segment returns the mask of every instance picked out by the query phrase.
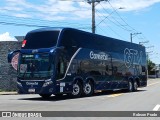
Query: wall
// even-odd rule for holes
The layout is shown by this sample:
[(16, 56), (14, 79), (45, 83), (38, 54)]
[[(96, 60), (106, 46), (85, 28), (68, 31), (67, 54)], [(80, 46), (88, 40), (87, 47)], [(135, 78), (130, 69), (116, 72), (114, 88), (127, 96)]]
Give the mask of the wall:
[(16, 90), (16, 70), (14, 70), (12, 66), (10, 66), (12, 65), (8, 63), (7, 56), (10, 51), (14, 51), (15, 50), (20, 49), (21, 45), (21, 42), (15, 41), (0, 41), (0, 91), (9, 91)]

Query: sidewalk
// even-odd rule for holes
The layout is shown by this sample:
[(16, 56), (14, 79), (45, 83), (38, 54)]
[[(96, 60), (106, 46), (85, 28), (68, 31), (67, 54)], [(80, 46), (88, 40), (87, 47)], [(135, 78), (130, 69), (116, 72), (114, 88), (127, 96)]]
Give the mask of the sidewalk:
[(0, 95), (15, 95), (19, 94), (15, 91), (16, 92), (0, 92)]

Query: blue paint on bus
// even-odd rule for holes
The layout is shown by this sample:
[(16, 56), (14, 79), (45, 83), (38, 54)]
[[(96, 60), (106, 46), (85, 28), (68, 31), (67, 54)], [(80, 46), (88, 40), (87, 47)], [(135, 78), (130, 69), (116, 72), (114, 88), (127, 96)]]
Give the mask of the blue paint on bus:
[(48, 97), (53, 94), (57, 95), (62, 94), (70, 94), (76, 97), (83, 95), (89, 96), (93, 94), (95, 90), (106, 90), (125, 89), (129, 91), (136, 91), (138, 87), (143, 87), (147, 86), (147, 68), (145, 47), (140, 45), (120, 40), (91, 33), (71, 28), (43, 28), (29, 32), (25, 37), (25, 41), (23, 44), (21, 49), (14, 52), (11, 52), (8, 56), (8, 61), (10, 62), (15, 52), (19, 52), (19, 56), (17, 74), (18, 72), (17, 79), (19, 93), (24, 94), (31, 94), (29, 93), (39, 94), (43, 97)]

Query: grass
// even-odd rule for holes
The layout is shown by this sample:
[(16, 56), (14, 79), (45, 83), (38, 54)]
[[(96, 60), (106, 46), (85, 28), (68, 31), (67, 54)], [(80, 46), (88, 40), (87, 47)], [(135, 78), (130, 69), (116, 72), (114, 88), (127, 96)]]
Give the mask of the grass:
[(0, 92), (16, 92), (18, 90), (13, 89), (15, 90), (8, 90), (0, 89)]

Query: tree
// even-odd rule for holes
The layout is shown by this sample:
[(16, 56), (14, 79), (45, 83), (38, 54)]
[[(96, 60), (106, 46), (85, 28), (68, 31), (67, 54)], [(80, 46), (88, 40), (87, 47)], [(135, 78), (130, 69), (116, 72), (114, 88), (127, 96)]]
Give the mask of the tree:
[(154, 63), (150, 60), (147, 61), (148, 65), (148, 74), (151, 75), (155, 74), (155, 63)]

